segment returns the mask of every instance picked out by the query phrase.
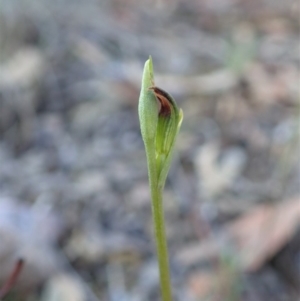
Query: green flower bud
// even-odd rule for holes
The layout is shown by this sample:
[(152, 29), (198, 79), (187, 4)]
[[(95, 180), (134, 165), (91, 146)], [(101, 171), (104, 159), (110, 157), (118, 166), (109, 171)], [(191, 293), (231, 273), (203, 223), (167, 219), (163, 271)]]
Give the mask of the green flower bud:
[(142, 86), (139, 101), (139, 115), (142, 135), (145, 145), (149, 169), (151, 168), (155, 171), (158, 185), (163, 187), (170, 167), (172, 153), (177, 134), (181, 125), (183, 117), (182, 110), (178, 108), (173, 98), (168, 93), (154, 85), (152, 60), (150, 58), (145, 64), (142, 82)]

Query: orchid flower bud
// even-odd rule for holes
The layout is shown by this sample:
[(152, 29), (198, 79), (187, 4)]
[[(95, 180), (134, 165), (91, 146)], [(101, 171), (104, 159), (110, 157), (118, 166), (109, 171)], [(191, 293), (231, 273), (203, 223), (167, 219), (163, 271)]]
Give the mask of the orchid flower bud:
[(157, 179), (158, 186), (163, 187), (170, 167), (172, 154), (176, 138), (182, 122), (183, 116), (182, 110), (178, 108), (173, 98), (168, 93), (154, 85), (153, 70), (151, 56), (148, 61), (146, 61), (143, 74), (142, 85), (139, 101), (139, 115), (141, 127), (141, 131), (145, 146), (148, 161), (149, 173), (151, 168), (155, 171)]

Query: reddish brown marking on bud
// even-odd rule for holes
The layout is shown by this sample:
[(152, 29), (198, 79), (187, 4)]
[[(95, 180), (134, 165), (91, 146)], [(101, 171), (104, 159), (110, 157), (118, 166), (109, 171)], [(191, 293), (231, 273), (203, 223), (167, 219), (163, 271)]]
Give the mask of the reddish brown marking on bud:
[(168, 116), (171, 114), (171, 109), (172, 101), (168, 93), (161, 89), (155, 86), (149, 88), (151, 91), (152, 89), (156, 97), (160, 104), (160, 106), (159, 115), (167, 117)]

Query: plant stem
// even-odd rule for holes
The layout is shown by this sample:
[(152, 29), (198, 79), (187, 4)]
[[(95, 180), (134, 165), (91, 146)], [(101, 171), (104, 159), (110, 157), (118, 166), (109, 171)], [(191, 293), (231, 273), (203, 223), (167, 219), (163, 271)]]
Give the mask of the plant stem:
[(166, 238), (164, 218), (163, 205), (162, 194), (162, 190), (154, 187), (151, 192), (152, 198), (152, 212), (155, 231), (156, 244), (157, 252), (159, 267), (161, 288), (162, 298), (163, 301), (171, 301), (172, 299), (170, 280), (169, 264), (168, 253)]
[(170, 280), (169, 264), (167, 244), (166, 238), (164, 217), (163, 204), (163, 187), (158, 184), (156, 169), (154, 165), (150, 163), (152, 161), (147, 159), (148, 163), (149, 178), (150, 187), (151, 191), (152, 207), (152, 213), (156, 243), (157, 254), (159, 267), (160, 280), (162, 299), (162, 301), (172, 301), (172, 296)]

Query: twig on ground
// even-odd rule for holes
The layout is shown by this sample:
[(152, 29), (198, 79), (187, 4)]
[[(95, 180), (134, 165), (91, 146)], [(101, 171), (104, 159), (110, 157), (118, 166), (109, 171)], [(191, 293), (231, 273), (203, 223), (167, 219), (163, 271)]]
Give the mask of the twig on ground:
[(0, 299), (4, 298), (10, 291), (15, 284), (23, 268), (24, 264), (24, 261), (21, 257), (16, 263), (13, 271), (8, 279), (1, 288), (0, 291)]

